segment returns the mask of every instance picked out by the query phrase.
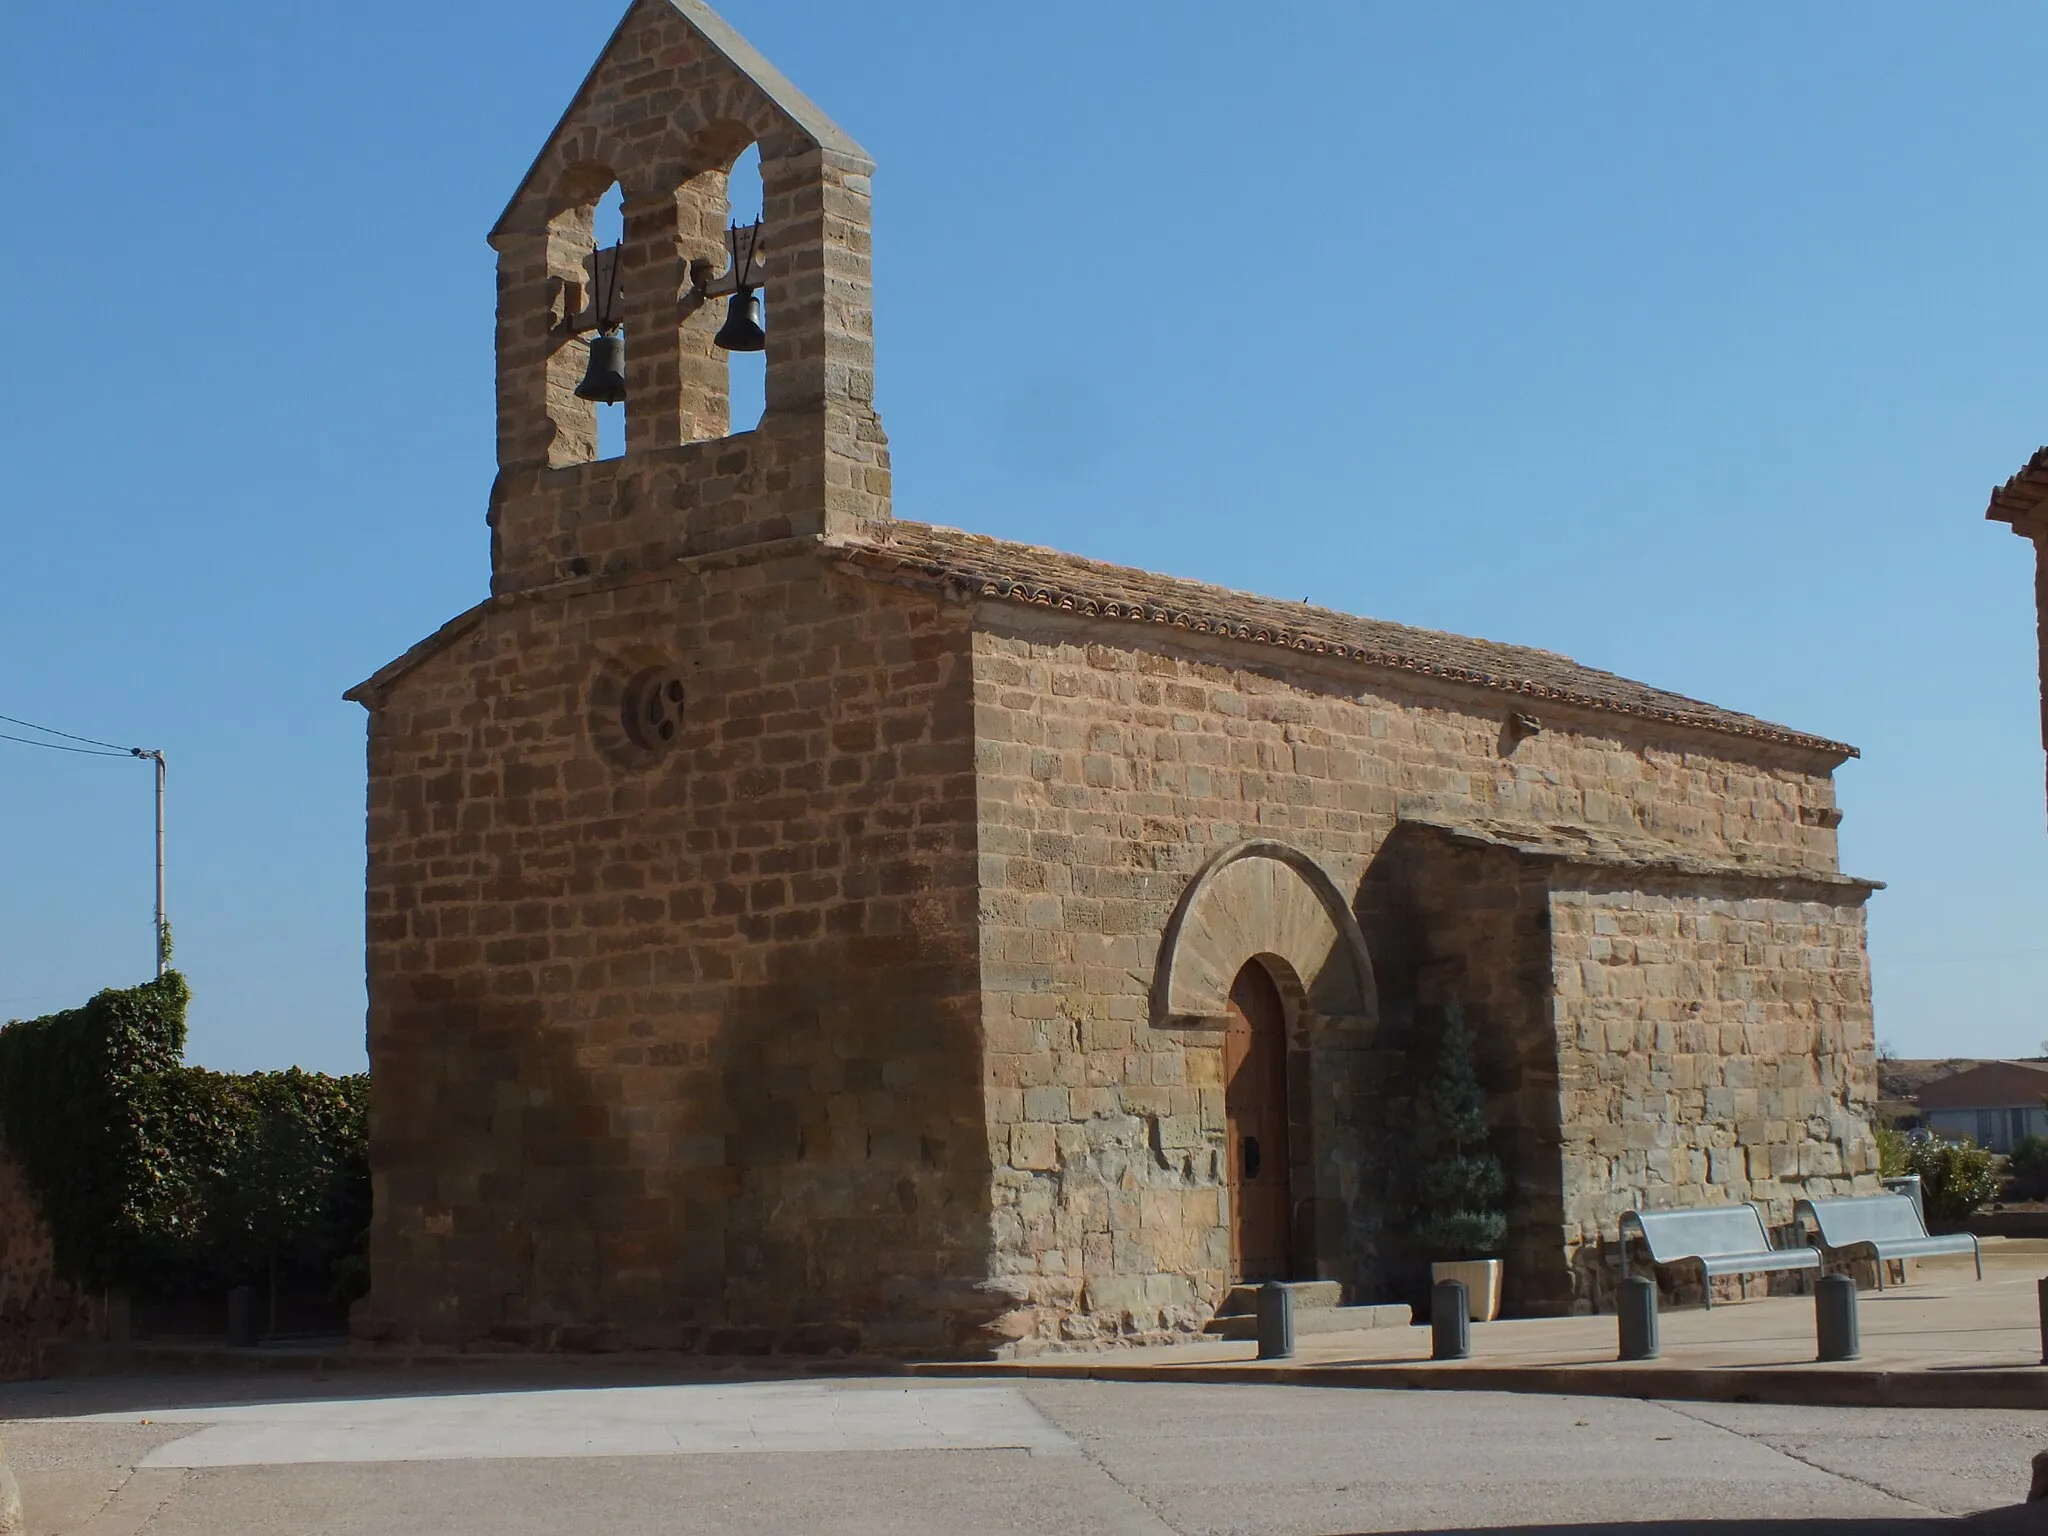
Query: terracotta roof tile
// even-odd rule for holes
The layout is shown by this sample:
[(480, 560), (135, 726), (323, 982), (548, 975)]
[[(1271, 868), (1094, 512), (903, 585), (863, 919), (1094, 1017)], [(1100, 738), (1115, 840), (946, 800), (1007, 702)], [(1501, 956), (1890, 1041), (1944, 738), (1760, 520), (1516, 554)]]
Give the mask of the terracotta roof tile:
[(1883, 882), (1844, 875), (1835, 870), (1785, 863), (1738, 849), (1716, 856), (1640, 833), (1567, 823), (1548, 824), (1468, 813), (1402, 811), (1401, 825), (1420, 828), (1465, 847), (1505, 850), (1526, 859), (1637, 873), (1657, 873), (1780, 884), (1797, 883), (1866, 893), (1884, 888)]
[(1577, 663), (1559, 654), (1410, 627), (1268, 598), (934, 525), (896, 520), (869, 538), (829, 546), (843, 560), (879, 576), (951, 588), (963, 595), (1059, 609), (1089, 617), (1159, 624), (1324, 657), (1377, 670), (1396, 671), (1511, 694), (1793, 746), (1843, 758), (1858, 756), (1854, 747), (1727, 710)]
[(1988, 520), (2016, 523), (2039, 509), (2044, 499), (2048, 499), (2048, 446), (2036, 451), (2024, 467), (1992, 492), (1986, 514)]
[(1923, 1085), (1915, 1099), (1921, 1109), (1963, 1109), (2035, 1106), (2048, 1096), (2048, 1063), (2036, 1061), (1996, 1061), (1983, 1063)]

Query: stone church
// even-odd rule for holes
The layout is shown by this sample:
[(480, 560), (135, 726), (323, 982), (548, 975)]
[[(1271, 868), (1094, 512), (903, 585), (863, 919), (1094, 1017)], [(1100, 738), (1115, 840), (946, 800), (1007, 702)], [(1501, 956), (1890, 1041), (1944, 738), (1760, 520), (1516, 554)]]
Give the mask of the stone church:
[[(376, 1212), (361, 1336), (475, 1346), (973, 1352), (1196, 1330), (1236, 1280), (1325, 1278), (1362, 1303), (1409, 1297), (1424, 1270), (1410, 1234), (1421, 1073), (1450, 1003), (1471, 1022), (1508, 1189), (1507, 1304), (1523, 1314), (1591, 1309), (1612, 1284), (1618, 1215), (1631, 1206), (1758, 1200), (1783, 1222), (1797, 1194), (1874, 1189), (1874, 1053), (1862, 882), (1838, 872), (1833, 772), (1854, 749), (1532, 650), (1402, 627), (896, 518), (871, 356), (869, 156), (698, 0), (635, 0), (496, 225), (498, 474), (489, 502), (491, 595), (350, 692), (369, 712), (367, 958)], [(759, 426), (733, 432), (721, 328), (732, 308), (727, 173), (749, 144), (760, 151), (767, 386)], [(601, 459), (584, 381), (603, 298), (624, 326), (625, 452)], [(626, 226), (614, 284), (592, 252), (593, 204), (617, 182)]]

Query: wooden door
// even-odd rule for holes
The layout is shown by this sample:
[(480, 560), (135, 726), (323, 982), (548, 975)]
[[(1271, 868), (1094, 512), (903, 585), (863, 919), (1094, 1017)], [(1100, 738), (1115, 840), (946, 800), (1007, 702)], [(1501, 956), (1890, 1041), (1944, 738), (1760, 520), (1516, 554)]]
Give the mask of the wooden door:
[(1232, 1280), (1246, 1282), (1292, 1278), (1290, 1258), (1292, 1216), (1286, 1075), (1287, 1053), (1285, 1006), (1266, 968), (1256, 960), (1247, 963), (1233, 982), (1224, 1053), (1228, 1155)]

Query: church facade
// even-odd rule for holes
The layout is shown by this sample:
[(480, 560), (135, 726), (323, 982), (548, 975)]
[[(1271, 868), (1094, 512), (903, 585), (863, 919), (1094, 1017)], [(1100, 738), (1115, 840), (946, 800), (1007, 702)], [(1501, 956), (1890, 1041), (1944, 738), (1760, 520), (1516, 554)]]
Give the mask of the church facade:
[[(1447, 1007), (1469, 1020), (1508, 1186), (1507, 1300), (1519, 1312), (1590, 1310), (1612, 1289), (1619, 1214), (1630, 1207), (1759, 1200), (1782, 1222), (1798, 1194), (1875, 1189), (1875, 1061), (1863, 908), (1873, 886), (1838, 871), (1833, 771), (1854, 749), (1530, 650), (1381, 623), (891, 517), (888, 445), (873, 403), (867, 155), (698, 0), (636, 0), (497, 226), (499, 473), (490, 501), (492, 595), (350, 692), (369, 712), (367, 955), (375, 1213), (363, 1337), (475, 1346), (970, 1353), (1193, 1331), (1239, 1280), (1335, 1279), (1354, 1301), (1406, 1299), (1424, 1269), (1410, 1232), (1426, 1059)], [(757, 428), (732, 433), (721, 324), (729, 167), (749, 143), (761, 151), (767, 407)], [(614, 181), (624, 192), (625, 453), (601, 460), (586, 399), (592, 206)]]

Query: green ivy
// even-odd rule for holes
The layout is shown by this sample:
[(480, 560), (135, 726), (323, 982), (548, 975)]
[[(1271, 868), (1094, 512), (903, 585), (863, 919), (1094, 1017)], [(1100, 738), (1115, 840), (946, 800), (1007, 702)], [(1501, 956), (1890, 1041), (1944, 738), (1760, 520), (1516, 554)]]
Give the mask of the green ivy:
[(102, 992), (83, 1008), (0, 1027), (0, 1141), (21, 1166), (53, 1235), (59, 1273), (91, 1289), (116, 1288), (141, 1296), (199, 1293), (266, 1279), (356, 1290), (369, 1211), (366, 1075), (336, 1077), (296, 1070), (228, 1075), (181, 1064), (189, 989), (176, 971), (137, 987)]

